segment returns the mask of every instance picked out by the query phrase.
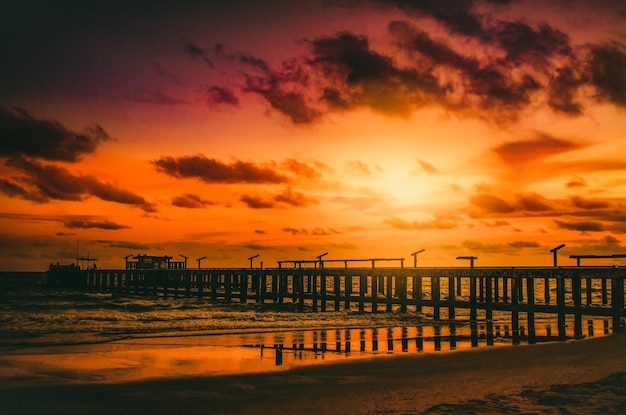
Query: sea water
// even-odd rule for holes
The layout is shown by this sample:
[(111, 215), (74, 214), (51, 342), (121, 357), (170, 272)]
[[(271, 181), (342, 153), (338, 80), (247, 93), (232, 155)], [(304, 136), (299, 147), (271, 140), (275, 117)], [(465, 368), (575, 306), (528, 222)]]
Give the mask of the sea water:
[[(362, 312), (354, 311), (298, 312), (291, 304), (226, 304), (202, 298), (167, 298), (108, 293), (88, 293), (46, 287), (44, 273), (3, 273), (0, 277), (0, 355), (0, 373), (10, 377), (20, 373), (75, 373), (81, 380), (102, 381), (133, 380), (164, 376), (213, 375), (281, 370), (296, 366), (327, 363), (339, 360), (387, 357), (397, 355), (450, 352), (475, 347), (495, 347), (511, 345), (513, 341), (509, 313), (494, 312), (492, 324), (487, 325), (480, 311), (475, 325), (461, 312), (454, 321), (434, 321), (427, 306), (420, 312)], [(536, 314), (537, 340), (553, 341), (557, 332), (556, 316)], [(609, 318), (594, 317), (586, 320), (585, 338), (609, 334)], [(567, 320), (567, 336), (573, 336), (573, 321)], [(524, 339), (524, 313), (520, 313), (521, 338)]]

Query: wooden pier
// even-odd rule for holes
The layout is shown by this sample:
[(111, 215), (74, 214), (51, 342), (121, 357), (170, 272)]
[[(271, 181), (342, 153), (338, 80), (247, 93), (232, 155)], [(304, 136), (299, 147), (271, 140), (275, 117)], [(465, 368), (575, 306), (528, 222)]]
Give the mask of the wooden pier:
[(381, 268), (284, 268), (258, 269), (233, 268), (213, 269), (126, 269), (114, 270), (57, 268), (48, 271), (48, 281), (50, 285), (88, 291), (168, 297), (195, 297), (231, 303), (259, 303), (292, 304), (294, 310), (318, 312), (348, 310), (359, 312), (424, 312), (436, 320), (453, 320), (463, 316), (468, 318), (471, 324), (479, 319), (491, 323), (494, 311), (510, 313), (513, 334), (519, 331), (520, 316), (525, 317), (529, 338), (535, 337), (535, 315), (543, 313), (558, 316), (558, 338), (565, 338), (567, 316), (574, 317), (574, 337), (582, 337), (583, 316), (603, 316), (611, 319), (613, 332), (624, 332), (623, 320), (626, 316), (624, 296), (626, 268), (614, 267), (585, 267), (523, 267)]

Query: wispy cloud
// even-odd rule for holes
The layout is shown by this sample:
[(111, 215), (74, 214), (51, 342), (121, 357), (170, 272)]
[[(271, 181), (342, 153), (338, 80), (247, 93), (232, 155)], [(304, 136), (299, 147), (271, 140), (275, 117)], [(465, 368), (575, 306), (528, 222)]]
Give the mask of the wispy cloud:
[(204, 199), (198, 195), (189, 193), (183, 195), (177, 196), (172, 199), (172, 205), (174, 206), (193, 209), (206, 207), (215, 203), (205, 199)]
[(64, 222), (64, 226), (69, 229), (78, 229), (76, 228), (85, 229), (92, 229), (113, 230), (128, 229), (132, 227), (130, 227), (106, 220), (102, 221), (90, 221), (74, 220)]

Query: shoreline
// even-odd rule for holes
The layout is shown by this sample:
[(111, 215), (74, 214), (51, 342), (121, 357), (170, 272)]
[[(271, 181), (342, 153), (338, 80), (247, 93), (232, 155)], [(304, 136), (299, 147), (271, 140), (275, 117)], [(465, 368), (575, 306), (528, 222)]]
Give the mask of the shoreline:
[[(282, 413), (366, 414), (377, 413), (470, 413), (481, 408), (477, 413), (505, 413), (506, 408), (517, 407), (527, 411), (551, 413), (564, 405), (573, 413), (578, 413), (575, 407), (601, 404), (588, 397), (576, 399), (576, 391), (597, 389), (592, 396), (603, 397), (604, 413), (620, 413), (609, 408), (626, 408), (626, 333), (574, 341), (463, 350), (446, 353), (435, 353), (416, 355), (397, 355), (381, 358), (350, 360), (292, 368), (285, 371), (234, 375), (169, 378), (110, 384), (95, 384), (36, 385), (22, 378), (19, 387), (3, 381), (0, 387), (0, 398), (8, 413), (42, 413), (53, 414), (94, 413), (140, 413), (163, 414), (176, 412), (225, 414)], [(561, 397), (551, 396), (559, 391), (566, 394)]]

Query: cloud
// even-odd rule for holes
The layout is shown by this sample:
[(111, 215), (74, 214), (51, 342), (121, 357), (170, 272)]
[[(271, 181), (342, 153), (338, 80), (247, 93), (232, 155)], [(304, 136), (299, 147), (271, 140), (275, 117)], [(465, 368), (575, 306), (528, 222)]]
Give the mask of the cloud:
[(423, 160), (419, 159), (417, 161), (423, 171), (434, 174), (434, 173), (438, 173), (438, 170), (431, 164)]
[(605, 100), (622, 107), (626, 107), (626, 73), (624, 68), (626, 68), (626, 52), (623, 45), (613, 43), (611, 44), (591, 47), (591, 56), (589, 62), (588, 74), (590, 81), (595, 87), (598, 93), (598, 98)]
[(263, 230), (255, 229), (254, 232), (256, 234), (263, 235), (267, 234), (267, 232)]
[(214, 85), (206, 88), (205, 95), (207, 100), (209, 104), (223, 104), (236, 106), (239, 104), (239, 100), (232, 90), (232, 89)]
[(515, 211), (516, 207), (503, 199), (499, 197), (493, 195), (487, 194), (480, 194), (470, 198), (470, 202), (474, 205), (479, 207), (485, 211), (490, 213), (505, 214), (511, 213)]
[(600, 232), (605, 230), (605, 226), (600, 222), (589, 221), (579, 222), (567, 222), (556, 220), (554, 221), (558, 228), (579, 231), (583, 233), (592, 232)]
[(256, 196), (244, 195), (239, 199), (249, 207), (249, 208), (256, 209), (274, 208), (277, 205), (271, 200), (265, 200), (262, 198)]
[(307, 235), (308, 233), (308, 231), (307, 230), (302, 228), (301, 229), (286, 227), (281, 229), (282, 232), (288, 233), (295, 236), (300, 235)]
[(505, 62), (520, 65), (530, 63), (534, 65), (545, 66), (551, 58), (559, 55), (566, 57), (572, 55), (572, 49), (570, 45), (570, 40), (567, 34), (557, 29), (555, 29), (545, 22), (540, 23), (537, 30), (522, 22), (514, 22), (498, 21), (490, 30), (493, 36), (506, 52)]
[(444, 230), (457, 228), (458, 226), (456, 221), (439, 217), (429, 221), (415, 221), (409, 222), (403, 219), (394, 216), (390, 216), (383, 219), (383, 222), (397, 229), (406, 230), (412, 229), (421, 230), (433, 229)]
[(8, 109), (0, 105), (0, 157), (31, 157), (54, 161), (77, 162), (85, 155), (94, 153), (101, 143), (112, 140), (107, 132), (99, 125), (93, 125), (87, 128), (81, 133), (74, 132), (55, 120), (39, 119), (34, 117), (24, 109), (18, 108)]
[(202, 208), (208, 205), (213, 205), (214, 203), (208, 200), (206, 200), (195, 194), (188, 193), (180, 196), (175, 197), (172, 201), (172, 205), (174, 206), (186, 208)]
[(0, 191), (11, 197), (17, 197), (40, 203), (56, 200), (80, 201), (86, 196), (94, 196), (102, 200), (139, 207), (147, 212), (156, 212), (155, 206), (147, 201), (141, 196), (124, 189), (117, 187), (110, 183), (101, 182), (95, 177), (91, 175), (80, 176), (71, 174), (66, 168), (50, 165), (44, 165), (36, 161), (22, 158), (6, 160), (5, 165), (23, 173), (25, 175), (13, 178), (13, 182), (5, 180), (0, 181)]
[(348, 169), (358, 175), (367, 176), (371, 176), (371, 170), (369, 166), (365, 163), (357, 160), (353, 160), (348, 162)]
[(205, 157), (204, 155), (195, 155), (176, 158), (168, 156), (150, 162), (157, 167), (157, 171), (179, 178), (195, 178), (208, 183), (224, 183), (228, 184), (237, 183), (253, 183), (257, 184), (266, 183), (274, 184), (287, 183), (292, 180), (281, 172), (271, 168), (257, 165), (251, 162), (246, 162), (238, 160), (228, 164), (215, 159)]
[(570, 188), (574, 188), (587, 187), (588, 185), (585, 179), (581, 177), (577, 176), (573, 176), (566, 184), (566, 187)]
[(304, 207), (312, 204), (319, 203), (316, 199), (308, 197), (302, 193), (295, 191), (291, 188), (287, 188), (282, 192), (269, 197), (263, 197), (247, 195), (242, 196), (240, 200), (245, 203), (249, 207), (254, 209), (269, 208), (284, 207), (285, 205), (293, 207)]
[[(505, 125), (517, 120), (527, 111), (535, 111), (543, 105), (564, 116), (579, 116), (585, 113), (586, 96), (591, 95), (619, 106), (626, 106), (626, 84), (622, 69), (626, 60), (625, 48), (619, 43), (575, 47), (567, 34), (544, 21), (536, 24), (491, 14), (489, 5), (503, 5), (513, 2), (505, 0), (419, 0), (371, 0), (375, 5), (395, 7), (411, 18), (389, 23), (386, 41), (392, 48), (374, 48), (379, 44), (366, 35), (346, 31), (302, 40), (303, 52), (298, 56), (285, 56), (278, 65), (272, 66), (264, 59), (242, 51), (226, 53), (223, 46), (202, 48), (188, 42), (186, 50), (190, 57), (204, 59), (214, 65), (220, 60), (237, 67), (241, 92), (258, 95), (272, 108), (296, 124), (305, 125), (323, 120), (326, 115), (365, 108), (388, 116), (408, 118), (415, 111), (427, 106), (439, 107), (448, 113), (479, 118)], [(433, 26), (421, 22), (418, 28), (415, 23), (414, 16), (432, 18), (448, 30), (438, 30), (442, 38), (434, 38), (422, 28)], [(218, 102), (234, 103), (232, 91), (219, 88), (213, 91)]]
[(583, 107), (581, 103), (576, 101), (576, 95), (578, 88), (585, 82), (575, 72), (572, 68), (565, 67), (557, 69), (556, 73), (551, 77), (549, 85), (549, 94), (548, 105), (555, 111), (575, 116), (583, 114)]
[(130, 229), (131, 227), (115, 223), (107, 220), (101, 221), (88, 221), (76, 220), (72, 220), (64, 223), (64, 227), (71, 229), (78, 229), (76, 228), (85, 229), (95, 229), (111, 230)]
[(572, 204), (576, 207), (587, 210), (600, 209), (606, 208), (610, 206), (608, 202), (602, 200), (594, 199), (587, 199), (577, 196), (571, 198)]
[(505, 161), (513, 165), (525, 164), (555, 155), (587, 147), (586, 145), (552, 137), (551, 135), (539, 133), (536, 138), (504, 143), (494, 148), (494, 152), (500, 156)]
[(307, 206), (312, 204), (319, 203), (315, 199), (308, 197), (302, 193), (294, 191), (290, 188), (286, 188), (283, 192), (279, 194), (274, 197), (274, 201), (283, 203), (292, 206), (296, 207), (300, 207)]
[(112, 248), (120, 248), (134, 250), (149, 250), (151, 247), (148, 245), (142, 244), (135, 242), (124, 241), (106, 240), (96, 240), (95, 242), (101, 245)]
[(543, 196), (536, 193), (527, 193), (525, 194), (520, 194), (516, 195), (516, 208), (524, 211), (533, 212), (544, 212), (553, 210), (550, 201)]
[(431, 17), (446, 26), (451, 32), (471, 37), (487, 38), (488, 34), (484, 30), (480, 17), (472, 10), (474, 4), (474, 0), (461, 1), (451, 0), (423, 0), (417, 1), (395, 0), (371, 0), (375, 3), (392, 5), (410, 15), (418, 15)]
[(541, 246), (538, 242), (530, 241), (512, 241), (514, 242), (509, 242), (507, 245), (513, 248), (519, 249), (528, 248), (540, 248)]

